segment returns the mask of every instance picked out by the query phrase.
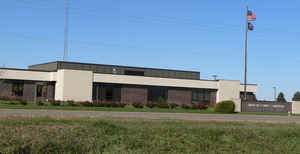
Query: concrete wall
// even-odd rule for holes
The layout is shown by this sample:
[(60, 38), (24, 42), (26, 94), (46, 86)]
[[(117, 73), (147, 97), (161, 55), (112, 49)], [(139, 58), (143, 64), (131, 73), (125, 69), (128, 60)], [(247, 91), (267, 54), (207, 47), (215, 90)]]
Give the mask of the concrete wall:
[(111, 83), (125, 84), (140, 85), (158, 86), (173, 87), (195, 88), (217, 89), (218, 89), (218, 82), (216, 81), (193, 80), (179, 79), (160, 78), (150, 77), (131, 76), (123, 75), (102, 74), (101, 74), (95, 73), (94, 76), (94, 82)]
[(239, 90), (240, 85), (239, 81), (234, 81), (220, 80), (218, 83), (217, 101), (218, 102), (229, 100), (241, 99), (240, 98), (240, 88)]
[(92, 95), (93, 77), (93, 73), (90, 71), (85, 71), (65, 70), (58, 70), (57, 74), (57, 78), (55, 95), (55, 99), (65, 101), (69, 100), (80, 101), (92, 101)]
[(224, 101), (230, 100), (234, 101), (236, 108), (236, 112), (241, 111), (241, 107), (240, 90), (240, 82), (238, 81), (220, 80), (218, 83), (217, 99), (217, 103)]
[(293, 101), (292, 104), (292, 114), (300, 114), (300, 101)]
[[(256, 93), (258, 90), (258, 85), (252, 85), (254, 84), (250, 85), (247, 85), (247, 92), (249, 92)], [(240, 86), (240, 91), (243, 92), (244, 92), (244, 86), (242, 83)]]
[(1, 75), (0, 79), (5, 79), (18, 80), (22, 80), (39, 81), (55, 81), (56, 76), (56, 72), (44, 72), (38, 71), (20, 70), (4, 69), (0, 69), (3, 73)]

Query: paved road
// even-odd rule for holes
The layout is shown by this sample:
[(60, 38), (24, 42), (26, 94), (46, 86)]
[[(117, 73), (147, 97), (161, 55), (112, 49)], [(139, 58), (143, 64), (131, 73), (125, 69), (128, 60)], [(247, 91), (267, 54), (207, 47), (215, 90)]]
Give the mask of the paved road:
[(255, 115), (234, 115), (212, 114), (201, 114), (179, 113), (158, 113), (124, 112), (115, 112), (93, 111), (72, 111), (50, 110), (20, 110), (4, 109), (0, 109), (0, 117), (9, 117), (13, 116), (20, 117), (48, 117), (59, 118), (86, 117), (97, 118), (101, 117), (124, 118), (130, 118), (153, 119), (166, 119), (185, 120), (208, 121), (241, 121), (260, 122), (283, 123), (300, 123), (300, 117), (296, 117), (294, 116), (290, 117), (286, 116), (277, 116)]

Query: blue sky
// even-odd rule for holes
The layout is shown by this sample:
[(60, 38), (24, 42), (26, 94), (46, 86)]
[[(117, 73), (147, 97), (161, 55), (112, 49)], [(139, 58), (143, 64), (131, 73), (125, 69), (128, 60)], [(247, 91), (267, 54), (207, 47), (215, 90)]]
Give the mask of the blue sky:
[[(193, 0), (184, 1), (180, 0), (129, 0), (125, 1), (117, 0), (87, 0), (75, 1), (71, 0), (70, 21), (70, 48), (69, 61), (151, 67), (200, 71), (202, 79), (212, 79), (212, 75), (217, 74), (222, 79), (243, 80), (244, 53), (245, 0), (232, 0), (228, 1), (214, 0), (205, 1)], [(289, 100), (295, 91), (300, 90), (300, 44), (299, 40), (300, 30), (299, 9), (300, 1), (296, 0), (282, 1), (256, 0), (248, 0), (249, 6), (257, 15), (257, 20), (254, 24), (256, 30), (249, 33), (249, 82), (259, 84), (258, 99), (273, 99), (273, 87), (277, 86), (278, 91), (283, 91)], [(42, 1), (32, 0), (3, 0), (0, 9), (0, 49), (1, 53), (0, 65), (16, 68), (25, 68), (29, 65), (50, 61), (61, 60), (63, 55), (64, 13), (65, 2), (61, 0)]]

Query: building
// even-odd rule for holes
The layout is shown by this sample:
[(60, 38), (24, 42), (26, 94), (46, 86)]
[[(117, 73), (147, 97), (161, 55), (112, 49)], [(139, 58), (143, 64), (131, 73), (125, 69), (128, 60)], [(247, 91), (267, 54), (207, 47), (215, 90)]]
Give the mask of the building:
[[(60, 100), (64, 101), (68, 100), (81, 101), (114, 101), (130, 103), (135, 102), (147, 103), (149, 101), (155, 101), (160, 97), (165, 99), (168, 103), (187, 104), (200, 101), (213, 105), (220, 101), (229, 100), (239, 101), (242, 94), (243, 88), (239, 81), (223, 80), (200, 80), (200, 72), (159, 69), (121, 66), (111, 65), (93, 64), (57, 61), (48, 63), (29, 66), (29, 69), (21, 69), (1, 68), (0, 83), (0, 96), (14, 96), (21, 97), (27, 100)], [(247, 91), (249, 99), (254, 99), (257, 89), (257, 85), (248, 85)]]

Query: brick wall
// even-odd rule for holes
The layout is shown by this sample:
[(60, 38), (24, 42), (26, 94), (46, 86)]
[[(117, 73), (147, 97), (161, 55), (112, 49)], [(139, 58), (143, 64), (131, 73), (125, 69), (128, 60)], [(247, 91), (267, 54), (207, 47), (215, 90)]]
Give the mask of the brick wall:
[(11, 96), (12, 86), (8, 81), (4, 80), (0, 80), (0, 96)]
[(212, 91), (211, 93), (210, 102), (210, 106), (215, 106), (216, 102), (217, 104), (216, 99), (217, 91)]
[[(36, 83), (33, 81), (25, 81), (24, 84), (23, 95), (22, 99), (24, 99), (28, 101), (34, 101), (35, 89), (36, 89), (35, 86)], [(12, 95), (12, 85), (13, 81), (11, 80), (6, 80), (4, 81), (0, 81), (0, 96), (4, 96), (11, 97)], [(37, 98), (37, 101), (45, 101), (46, 99), (51, 100), (53, 101), (55, 93), (54, 95), (55, 84), (49, 84), (47, 87), (47, 96), (45, 97), (41, 97)]]
[(34, 82), (25, 82), (24, 85), (23, 95), (23, 99), (30, 101), (33, 101), (34, 100), (35, 92), (35, 86)]
[(168, 92), (168, 103), (185, 104), (190, 104), (192, 101), (192, 92), (191, 90), (179, 89), (169, 89)]
[(147, 88), (139, 87), (129, 86), (125, 86), (127, 87), (122, 87), (121, 92), (121, 102), (130, 103), (138, 102), (146, 104), (148, 99), (148, 92)]

